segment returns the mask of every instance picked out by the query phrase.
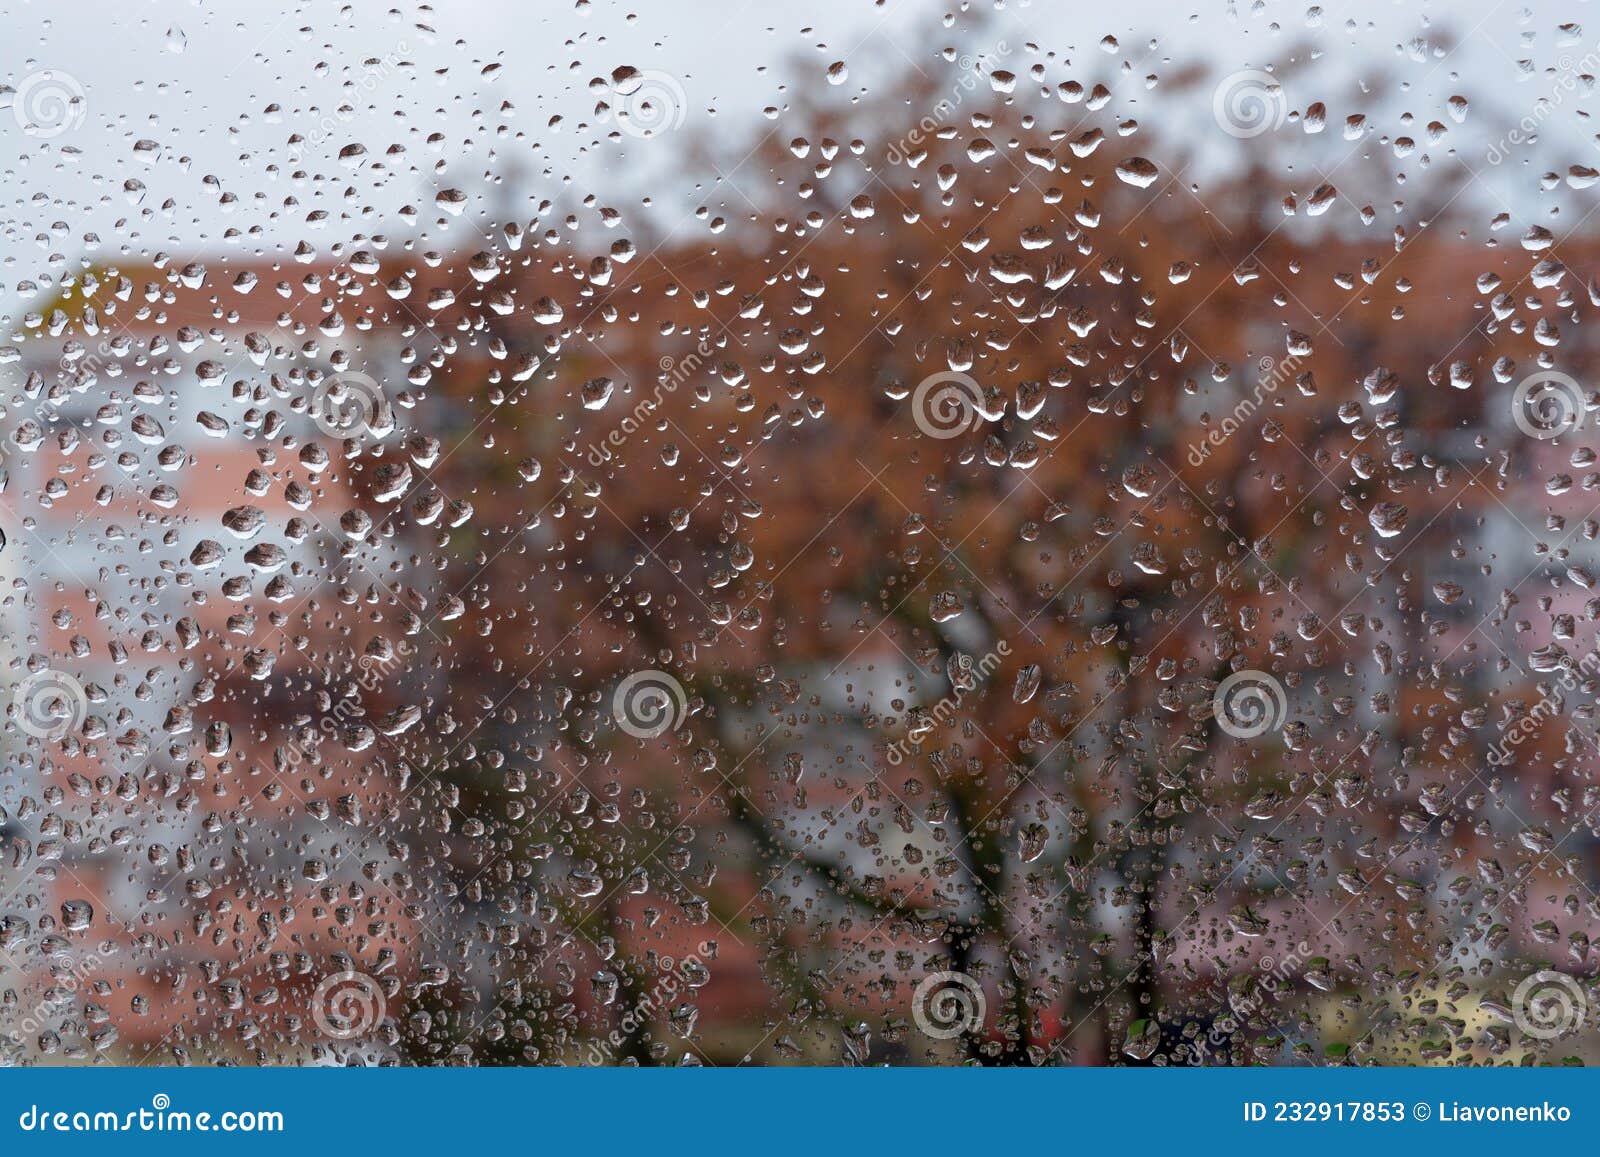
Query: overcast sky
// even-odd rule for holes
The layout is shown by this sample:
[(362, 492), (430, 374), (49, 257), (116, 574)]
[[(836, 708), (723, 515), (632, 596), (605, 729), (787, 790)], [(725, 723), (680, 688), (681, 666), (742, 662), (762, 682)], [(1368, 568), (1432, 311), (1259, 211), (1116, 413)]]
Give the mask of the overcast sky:
[[(42, 84), (83, 92), (63, 132), (31, 135), (0, 111), (0, 154), (7, 169), (0, 300), (11, 303), (17, 286), (83, 256), (85, 231), (99, 233), (101, 261), (161, 250), (283, 254), (302, 240), (321, 247), (361, 231), (404, 234), (400, 206), (419, 205), (423, 226), (440, 215), (430, 201), (440, 186), (481, 192), (486, 173), (519, 166), (534, 197), (558, 194), (561, 175), (629, 210), (647, 190), (663, 204), (684, 203), (695, 194), (678, 143), (709, 131), (728, 148), (777, 126), (761, 110), (783, 107), (797, 82), (841, 101), (882, 86), (911, 67), (938, 70), (930, 45), (970, 45), (978, 6), (942, 30), (951, 0), (811, 0), (795, 5), (739, 0), (658, 0), (634, 5), (458, 0), (428, 6), (136, 3), (120, 0), (10, 2), (0, 72), (22, 102)], [(1487, 133), (1476, 150), (1553, 91), (1557, 105), (1540, 125), (1566, 158), (1594, 161), (1585, 91), (1554, 91), (1547, 69), (1600, 72), (1586, 3), (1285, 3), (1241, 4), (1124, 0), (1113, 6), (1041, 1), (996, 5), (985, 38), (1011, 42), (1007, 65), (1021, 73), (1034, 59), (1016, 47), (1030, 40), (1059, 54), (1051, 80), (1135, 66), (1116, 109), (1134, 115), (1162, 108), (1138, 80), (1198, 60), (1217, 73), (1284, 63), (1293, 46), (1310, 44), (1321, 54), (1312, 74), (1334, 99), (1340, 85), (1390, 83), (1390, 135), (1421, 132), (1458, 90), (1471, 97), (1475, 114), (1452, 141)], [(623, 65), (666, 76), (682, 95), (681, 127), (651, 139), (603, 140), (615, 124), (596, 125), (595, 105), (618, 94), (591, 92), (590, 81)], [(1529, 205), (1530, 165), (1484, 167), (1484, 182), (1514, 204)], [(1446, 60), (1407, 54), (1413, 37), (1446, 43), (1446, 32), (1461, 44)], [(372, 167), (397, 142), (407, 153), (386, 172)], [(828, 86), (823, 73), (836, 60), (848, 66), (843, 84)], [(368, 153), (346, 167), (335, 158), (354, 142)], [(1316, 148), (1338, 149), (1341, 137), (1334, 124)], [(337, 214), (366, 208), (366, 221), (339, 223)], [(1174, 116), (1208, 116), (1193, 100)], [(1109, 33), (1120, 42), (1108, 53), (1098, 43)], [(336, 218), (317, 229), (318, 209)]]

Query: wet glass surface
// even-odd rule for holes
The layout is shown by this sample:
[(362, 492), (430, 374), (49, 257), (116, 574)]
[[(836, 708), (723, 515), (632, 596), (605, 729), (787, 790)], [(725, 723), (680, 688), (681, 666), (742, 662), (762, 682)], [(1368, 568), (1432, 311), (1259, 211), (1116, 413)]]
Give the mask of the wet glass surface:
[(0, 1054), (9, 1064), (832, 1065), (1519, 1064), (1596, 1059), (1598, 577), (1593, 330), (1600, 293), (1594, 84), (1600, 49), (1580, 4), (1130, 6), (1086, 15), (1037, 4), (610, 5), (8, 6), (0, 151), (5, 171), (0, 382), (4, 776), (0, 776)]

